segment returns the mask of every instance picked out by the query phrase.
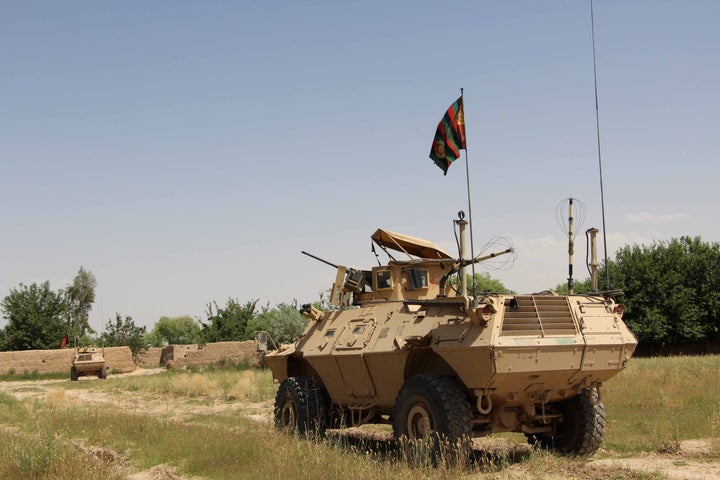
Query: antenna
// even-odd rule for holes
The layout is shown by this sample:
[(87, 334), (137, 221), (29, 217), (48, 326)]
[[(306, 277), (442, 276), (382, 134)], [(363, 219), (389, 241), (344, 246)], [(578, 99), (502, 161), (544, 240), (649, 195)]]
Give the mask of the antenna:
[[(568, 294), (573, 295), (574, 291), (573, 266), (574, 244), (576, 233), (575, 227), (581, 229), (585, 221), (585, 206), (580, 200), (571, 197), (563, 200), (557, 205), (556, 212), (556, 217), (559, 225), (562, 230), (567, 233), (568, 241), (568, 254), (569, 258), (568, 267)], [(565, 211), (567, 211), (567, 216), (565, 216)], [(567, 218), (567, 223), (564, 219)]]
[(598, 88), (597, 77), (597, 69), (595, 39), (594, 16), (593, 0), (590, 0), (593, 56), (594, 85), (595, 95), (596, 119), (597, 146), (600, 184), (601, 208), (604, 254), (604, 258), (606, 278), (605, 290), (608, 291), (611, 289), (608, 261), (607, 242), (607, 232), (605, 216), (605, 210), (601, 151), (599, 116)]

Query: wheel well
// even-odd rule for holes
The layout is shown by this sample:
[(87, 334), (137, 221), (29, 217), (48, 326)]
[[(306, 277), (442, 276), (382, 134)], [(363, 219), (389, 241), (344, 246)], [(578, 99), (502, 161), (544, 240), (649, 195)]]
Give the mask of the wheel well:
[(322, 380), (315, 369), (305, 360), (301, 357), (296, 357), (292, 356), (287, 359), (287, 371), (289, 377), (307, 377), (312, 379), (317, 383), (324, 386)]
[(406, 363), (404, 375), (406, 380), (411, 377), (421, 374), (428, 374), (448, 376), (458, 378), (457, 374), (451, 366), (439, 355), (431, 349), (414, 349), (408, 356)]

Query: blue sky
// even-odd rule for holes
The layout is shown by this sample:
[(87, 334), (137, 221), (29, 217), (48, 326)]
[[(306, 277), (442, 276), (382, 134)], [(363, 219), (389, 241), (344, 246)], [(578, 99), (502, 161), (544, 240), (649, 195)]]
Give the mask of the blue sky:
[[(20, 284), (49, 280), (53, 289), (65, 288), (82, 265), (96, 276), (99, 288), (90, 324), (97, 329), (118, 311), (151, 328), (160, 316), (190, 315), (203, 318), (207, 302), (225, 303), (228, 297), (267, 303), (316, 301), (335, 276), (331, 268), (299, 254), (304, 249), (338, 263), (366, 269), (374, 264), (369, 236), (379, 227), (423, 238), (455, 251), (451, 219), (467, 206), (464, 162), (456, 162), (445, 177), (427, 156), (437, 123), (464, 87), (475, 243), (477, 250), (497, 235), (511, 238), (518, 256), (511, 269), (488, 271), (511, 288), (526, 293), (556, 286), (567, 278), (567, 240), (556, 219), (556, 205), (571, 196), (584, 204), (586, 221), (578, 230), (601, 226), (589, 1), (378, 2), (0, 1), (0, 294)], [(600, 124), (609, 254), (626, 244), (644, 244), (688, 234), (719, 242), (720, 60), (720, 1), (595, 1)], [(580, 233), (574, 270), (584, 279), (584, 240)]]

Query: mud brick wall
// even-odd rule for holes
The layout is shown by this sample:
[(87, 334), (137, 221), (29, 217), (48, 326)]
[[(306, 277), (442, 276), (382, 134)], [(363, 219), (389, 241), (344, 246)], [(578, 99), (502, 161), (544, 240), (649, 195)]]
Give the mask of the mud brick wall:
[[(166, 367), (173, 368), (182, 368), (189, 365), (202, 366), (215, 364), (225, 360), (237, 362), (247, 362), (251, 365), (259, 365), (261, 359), (254, 340), (241, 342), (225, 342), (211, 343), (203, 346), (193, 345), (173, 345), (162, 348), (150, 348), (136, 358), (138, 365), (148, 368)], [(66, 349), (21, 351), (13, 352), (0, 352), (0, 374), (13, 371), (17, 374), (37, 372), (42, 373), (69, 373), (73, 354), (73, 348)], [(112, 373), (127, 373), (137, 369), (129, 347), (105, 347), (105, 354), (108, 371)]]
[[(36, 372), (41, 373), (69, 373), (73, 355), (73, 349), (39, 350), (18, 351), (10, 352), (0, 352), (0, 373), (6, 373), (13, 371), (17, 374)], [(105, 347), (106, 364), (110, 372), (123, 373), (134, 371), (137, 367), (133, 361), (131, 350), (127, 347)]]
[(189, 353), (198, 351), (200, 347), (196, 344), (188, 344), (186, 345), (170, 345), (163, 348), (160, 361), (160, 365), (172, 367), (176, 362), (180, 362), (183, 366), (187, 363), (183, 363)]
[(159, 347), (151, 347), (136, 356), (136, 364), (141, 367), (148, 368), (158, 368), (161, 364), (161, 359), (163, 351), (163, 348)]
[(181, 368), (189, 365), (198, 366), (205, 366), (215, 364), (224, 360), (229, 360), (240, 363), (247, 362), (251, 365), (259, 365), (260, 359), (255, 340), (241, 342), (224, 342), (210, 343), (203, 346), (191, 345), (175, 345), (168, 347), (173, 349), (172, 357), (168, 356), (164, 353), (163, 357), (167, 358), (167, 364), (169, 368)]

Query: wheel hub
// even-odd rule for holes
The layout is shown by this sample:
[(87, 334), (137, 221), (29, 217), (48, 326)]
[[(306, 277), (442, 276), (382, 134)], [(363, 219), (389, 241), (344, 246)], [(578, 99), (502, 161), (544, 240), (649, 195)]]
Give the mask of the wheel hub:
[(412, 439), (418, 439), (429, 435), (433, 430), (432, 420), (428, 410), (424, 405), (416, 404), (409, 410), (407, 418), (408, 432), (408, 436)]
[(287, 399), (282, 406), (280, 418), (281, 422), (281, 426), (287, 428), (294, 428), (296, 415), (294, 404), (288, 399)]

